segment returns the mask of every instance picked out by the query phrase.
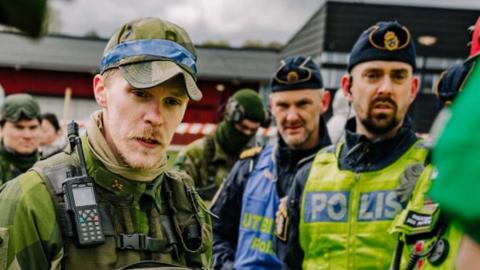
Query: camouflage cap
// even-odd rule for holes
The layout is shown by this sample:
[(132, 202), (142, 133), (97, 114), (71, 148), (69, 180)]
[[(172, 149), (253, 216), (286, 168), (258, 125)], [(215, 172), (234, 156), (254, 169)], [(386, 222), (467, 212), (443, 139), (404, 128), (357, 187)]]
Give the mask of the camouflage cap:
[(194, 100), (201, 100), (202, 94), (196, 84), (196, 76), (197, 72), (196, 63), (197, 58), (194, 46), (185, 30), (178, 26), (170, 22), (156, 18), (142, 18), (127, 23), (114, 33), (110, 39), (104, 51), (100, 67), (101, 73), (113, 68), (119, 68), (126, 80), (134, 87), (138, 89), (147, 89), (158, 85), (178, 75), (182, 76), (184, 80), (188, 96)]
[(16, 122), (23, 118), (30, 119), (41, 118), (40, 108), (38, 103), (31, 95), (27, 94), (13, 94), (6, 97), (4, 102), (1, 108), (1, 121), (5, 121)]

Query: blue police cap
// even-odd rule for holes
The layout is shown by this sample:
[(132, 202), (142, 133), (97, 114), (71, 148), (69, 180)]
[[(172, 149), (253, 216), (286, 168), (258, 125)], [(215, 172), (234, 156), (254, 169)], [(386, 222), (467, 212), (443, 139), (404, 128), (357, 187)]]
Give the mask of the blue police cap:
[(415, 72), (416, 66), (416, 54), (414, 45), (409, 30), (396, 21), (391, 21), (387, 22), (379, 22), (362, 33), (351, 50), (348, 65), (348, 71), (350, 72), (353, 67), (358, 64), (363, 62), (376, 60), (395, 61), (404, 62), (411, 65)]
[(434, 90), (437, 96), (443, 104), (447, 102), (451, 102), (462, 89), (466, 78), (470, 71), (472, 66), (472, 62), (467, 62), (463, 63), (455, 64), (451, 66), (441, 74), (439, 79), (436, 84)]
[(293, 56), (283, 59), (272, 80), (270, 85), (272, 93), (274, 92), (309, 89), (323, 89), (323, 83), (319, 68), (309, 57), (301, 56)]

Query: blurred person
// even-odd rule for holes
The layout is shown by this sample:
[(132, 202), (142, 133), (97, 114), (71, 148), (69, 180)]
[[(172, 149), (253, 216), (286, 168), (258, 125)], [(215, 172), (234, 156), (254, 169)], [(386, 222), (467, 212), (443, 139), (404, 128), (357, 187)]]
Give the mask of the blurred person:
[(327, 125), (328, 132), (330, 137), (333, 144), (337, 143), (341, 138), (344, 133), (345, 127), (347, 120), (355, 115), (354, 111), (340, 89), (338, 89), (335, 94), (332, 103), (332, 117), (328, 120)]
[(473, 29), (470, 56), (467, 60), (473, 66), (463, 85), (463, 90), (451, 107), (451, 115), (433, 151), (433, 161), (438, 171), (438, 176), (431, 189), (429, 195), (437, 202), (448, 217), (458, 222), (467, 236), (462, 241), (457, 258), (457, 267), (462, 270), (479, 269), (480, 261), (480, 233), (478, 229), (480, 225), (480, 187), (479, 183), (480, 169), (478, 162), (480, 158), (480, 142), (478, 135), (480, 124), (480, 107), (478, 106), (480, 82), (480, 16)]
[(1, 109), (0, 124), (2, 137), (0, 147), (0, 184), (4, 183), (25, 172), (32, 167), (39, 158), (39, 154), (38, 149), (40, 141), (40, 130), (41, 120), (40, 108), (37, 102), (31, 95), (25, 94), (13, 94), (6, 97)]
[(181, 269), (204, 269), (210, 267), (211, 247), (211, 231), (210, 218), (202, 201), (193, 189), (193, 180), (186, 174), (166, 169), (166, 152), (176, 129), (184, 115), (189, 99), (200, 100), (202, 95), (196, 84), (196, 52), (192, 42), (184, 29), (170, 22), (156, 18), (143, 18), (127, 22), (115, 32), (107, 43), (100, 64), (100, 73), (93, 77), (93, 88), (95, 99), (101, 109), (92, 114), (85, 134), (79, 137), (75, 133), (75, 126), (70, 126), (70, 146), (68, 150), (37, 163), (31, 170), (2, 186), (0, 194), (0, 250), (2, 267), (9, 269), (109, 269), (163, 266), (175, 266)]
[(48, 7), (47, 0), (2, 0), (0, 3), (0, 24), (14, 27), (24, 32), (32, 37), (38, 37), (46, 31), (48, 23)]
[(184, 171), (195, 180), (195, 186), (200, 196), (204, 199), (210, 201), (213, 197), (221, 184), (232, 168), (234, 164), (239, 158), (242, 151), (254, 138), (258, 129), (261, 125), (266, 126), (265, 122), (268, 121), (268, 114), (264, 109), (260, 96), (253, 89), (241, 89), (234, 94), (227, 102), (223, 121), (218, 126), (214, 133), (208, 135), (193, 142), (188, 145), (179, 153), (175, 162), (176, 168)]
[(214, 269), (284, 269), (283, 258), (286, 248), (283, 242), (276, 241), (274, 219), (280, 200), (289, 192), (294, 174), (301, 163), (309, 156), (330, 143), (327, 130), (321, 115), (328, 109), (330, 93), (324, 90), (320, 69), (309, 57), (293, 56), (282, 60), (270, 83), (271, 92), (269, 102), (278, 131), (277, 140), (267, 145), (260, 151), (252, 151), (236, 163), (219, 192), (217, 200), (212, 203), (211, 211), (219, 217), (213, 221), (214, 243), (213, 249), (214, 257)]
[(416, 67), (416, 56), (413, 39), (408, 28), (395, 21), (379, 22), (367, 29), (359, 36), (352, 49), (347, 67), (349, 71), (341, 79), (343, 93), (356, 111), (356, 116), (348, 121), (345, 128), (345, 140), (321, 150), (298, 170), (295, 176), (293, 187), (289, 194), (284, 214), (290, 221), (287, 232), (288, 238), (288, 249), (287, 263), (290, 269), (388, 269), (395, 247), (396, 239), (387, 232), (394, 218), (402, 210), (408, 199), (408, 195), (402, 202), (397, 194), (402, 182), (403, 176), (410, 167), (417, 168), (421, 172), (429, 152), (416, 137), (406, 113), (418, 92), (418, 79), (414, 74)]
[(64, 135), (61, 127), (55, 114), (51, 113), (44, 113), (42, 116), (41, 131), (42, 133), (40, 145), (40, 151), (43, 158), (48, 157), (63, 150), (66, 145), (66, 139)]

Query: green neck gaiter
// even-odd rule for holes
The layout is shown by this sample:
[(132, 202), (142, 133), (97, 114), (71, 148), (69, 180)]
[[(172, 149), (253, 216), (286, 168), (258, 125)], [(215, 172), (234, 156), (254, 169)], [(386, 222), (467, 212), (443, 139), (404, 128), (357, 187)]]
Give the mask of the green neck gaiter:
[(11, 163), (14, 167), (18, 169), (22, 172), (26, 171), (33, 166), (33, 164), (37, 161), (39, 157), (38, 155), (38, 151), (33, 152), (33, 153), (28, 155), (24, 155), (16, 153), (12, 150), (7, 149), (4, 145), (2, 140), (0, 144), (0, 154), (4, 159), (5, 160)]
[(222, 147), (226, 154), (233, 158), (237, 159), (239, 155), (251, 139), (254, 136), (248, 136), (244, 134), (240, 131), (235, 128), (233, 123), (226, 121), (222, 121), (215, 132), (215, 136), (217, 140)]

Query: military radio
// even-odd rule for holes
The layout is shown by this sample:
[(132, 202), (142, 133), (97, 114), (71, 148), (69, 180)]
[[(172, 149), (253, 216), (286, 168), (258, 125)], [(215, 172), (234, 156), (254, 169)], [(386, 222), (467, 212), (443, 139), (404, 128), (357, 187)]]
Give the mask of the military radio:
[(67, 212), (69, 213), (71, 223), (76, 231), (77, 238), (79, 246), (86, 246), (104, 243), (105, 237), (103, 233), (99, 210), (95, 194), (95, 187), (93, 179), (88, 176), (82, 145), (78, 130), (78, 124), (73, 121), (68, 124), (67, 130), (68, 138), (72, 151), (75, 149), (78, 154), (80, 162), (80, 170), (72, 170), (69, 176), (62, 186), (64, 194)]

